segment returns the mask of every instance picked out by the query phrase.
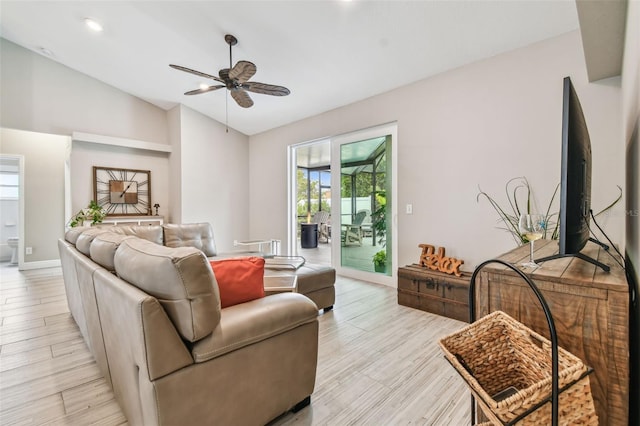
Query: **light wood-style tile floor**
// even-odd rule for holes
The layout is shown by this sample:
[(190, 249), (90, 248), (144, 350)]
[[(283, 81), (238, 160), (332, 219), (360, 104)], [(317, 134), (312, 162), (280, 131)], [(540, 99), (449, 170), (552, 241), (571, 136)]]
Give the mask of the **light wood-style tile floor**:
[[(336, 284), (337, 298), (334, 310), (320, 316), (320, 340), (316, 386), (311, 405), (296, 414), (289, 413), (273, 421), (270, 425), (460, 425), (469, 424), (470, 400), (465, 384), (443, 357), (437, 343), (438, 339), (463, 327), (464, 323), (397, 305), (395, 289), (339, 277)], [(68, 310), (60, 268), (18, 272), (16, 268), (2, 265), (0, 269), (0, 425), (90, 425), (126, 425), (126, 420), (88, 350)]]

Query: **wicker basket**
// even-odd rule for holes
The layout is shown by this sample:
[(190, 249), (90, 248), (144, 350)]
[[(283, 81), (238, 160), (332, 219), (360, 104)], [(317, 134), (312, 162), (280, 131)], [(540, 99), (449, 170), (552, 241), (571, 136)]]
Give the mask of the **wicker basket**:
[[(551, 345), (549, 340), (531, 330), (501, 311), (496, 311), (482, 318), (459, 331), (442, 339), (440, 345), (447, 359), (468, 384), (485, 416), (493, 425), (536, 425), (551, 424)], [(559, 423), (570, 425), (598, 425), (588, 376), (589, 370), (580, 359), (563, 349), (558, 347), (559, 361)]]

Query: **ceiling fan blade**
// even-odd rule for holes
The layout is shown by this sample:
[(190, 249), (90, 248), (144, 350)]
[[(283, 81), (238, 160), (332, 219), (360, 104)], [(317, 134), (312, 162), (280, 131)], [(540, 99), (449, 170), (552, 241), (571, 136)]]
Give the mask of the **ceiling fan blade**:
[(252, 106), (253, 102), (251, 98), (248, 93), (240, 88), (230, 90), (231, 95), (238, 104), (240, 106), (244, 108), (248, 108)]
[(216, 90), (221, 88), (225, 88), (227, 86), (223, 85), (215, 85), (202, 89), (198, 89), (190, 91), (183, 93), (186, 95), (195, 95), (205, 93)]
[(246, 90), (255, 93), (270, 95), (275, 96), (285, 96), (290, 94), (290, 91), (286, 87), (268, 84), (256, 82), (244, 82), (241, 87)]
[(256, 65), (251, 62), (247, 61), (239, 61), (229, 72), (228, 74), (230, 78), (235, 80), (239, 83), (243, 83), (249, 80), (256, 73), (257, 69)]
[(198, 71), (178, 65), (170, 64), (169, 66), (175, 69), (189, 73), (206, 78), (212, 79), (219, 82), (224, 83), (224, 81), (219, 78), (215, 76)]

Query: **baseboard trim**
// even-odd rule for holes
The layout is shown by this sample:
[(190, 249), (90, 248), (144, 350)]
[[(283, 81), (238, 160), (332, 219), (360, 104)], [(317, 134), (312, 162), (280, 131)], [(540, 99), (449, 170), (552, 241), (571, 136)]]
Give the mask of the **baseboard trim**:
[(26, 270), (39, 269), (57, 267), (61, 266), (61, 262), (59, 258), (54, 260), (39, 261), (31, 262), (24, 262), (19, 269), (22, 270)]

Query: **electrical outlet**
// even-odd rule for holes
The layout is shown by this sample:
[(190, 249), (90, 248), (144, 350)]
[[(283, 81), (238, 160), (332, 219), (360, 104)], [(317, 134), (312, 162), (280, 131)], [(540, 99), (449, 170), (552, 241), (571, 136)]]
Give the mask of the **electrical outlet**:
[(32, 247), (26, 247), (25, 250), (25, 254), (28, 255), (32, 255), (33, 251)]
[(406, 204), (406, 214), (412, 214), (413, 210), (412, 208), (412, 204)]

